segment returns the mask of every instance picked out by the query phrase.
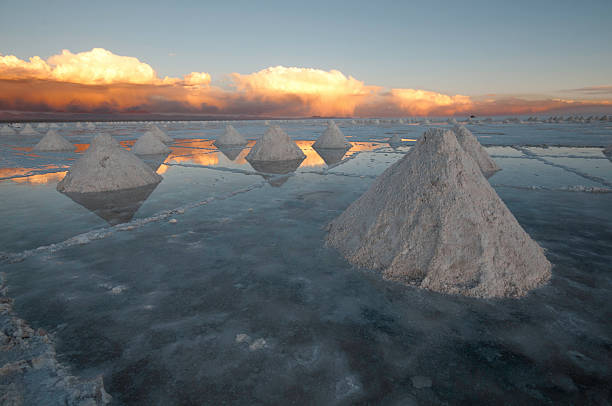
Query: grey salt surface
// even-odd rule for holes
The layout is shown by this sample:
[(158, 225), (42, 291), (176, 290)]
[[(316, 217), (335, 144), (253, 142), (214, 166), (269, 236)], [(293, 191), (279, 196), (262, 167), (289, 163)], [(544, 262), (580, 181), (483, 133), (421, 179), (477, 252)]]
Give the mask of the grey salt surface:
[[(573, 126), (572, 142), (563, 142), (570, 133), (564, 126), (546, 125), (492, 125), (488, 127), (513, 134), (482, 138), (471, 128), (481, 142), (500, 146), (486, 149), (502, 170), (488, 179), (521, 225), (545, 250), (553, 265), (551, 283), (521, 299), (485, 300), (445, 295), (386, 282), (375, 273), (357, 270), (324, 244), (325, 226), (368, 189), (374, 178), (403, 156), (409, 147), (393, 150), (383, 143), (377, 150), (357, 153), (332, 166), (300, 167), (275, 188), (245, 162), (229, 160), (219, 151), (217, 166), (198, 164), (195, 159), (162, 166), (164, 179), (138, 209), (131, 222), (110, 226), (104, 219), (56, 191), (54, 183), (25, 182), (30, 176), (0, 181), (0, 219), (11, 232), (0, 235), (0, 270), (5, 272), (16, 315), (54, 335), (58, 360), (80, 379), (87, 380), (103, 374), (105, 388), (117, 405), (182, 404), (606, 404), (611, 397), (612, 333), (611, 320), (612, 195), (606, 185), (564, 164), (549, 166), (546, 155), (524, 153), (511, 145), (563, 144), (567, 155), (579, 157), (586, 149), (569, 145), (589, 146), (603, 161), (602, 147), (612, 142), (612, 132), (593, 125)], [(37, 140), (10, 136), (0, 138), (1, 168), (11, 175), (19, 166), (43, 172), (66, 170), (45, 168), (50, 164), (70, 165), (81, 153), (33, 156), (12, 147), (32, 147)], [(350, 142), (386, 140), (395, 132), (415, 140), (423, 131), (423, 126), (350, 126), (339, 120), (338, 124)], [(213, 138), (223, 134), (225, 123), (171, 123), (167, 131), (175, 139)], [(325, 122), (282, 123), (294, 139), (314, 141), (325, 127)], [(121, 141), (132, 140), (147, 129), (145, 124), (96, 124), (97, 130), (110, 132)], [(92, 134), (71, 124), (59, 131), (74, 144), (90, 142)], [(262, 122), (231, 123), (251, 141), (266, 131)], [(539, 172), (552, 171), (542, 179)], [(582, 159), (591, 161), (590, 151)]]

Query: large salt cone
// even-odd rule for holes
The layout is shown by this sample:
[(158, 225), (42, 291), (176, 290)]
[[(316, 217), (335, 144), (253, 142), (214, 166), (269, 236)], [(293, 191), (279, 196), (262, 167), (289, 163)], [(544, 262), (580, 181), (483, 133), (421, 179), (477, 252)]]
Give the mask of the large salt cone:
[(231, 125), (227, 125), (225, 131), (214, 143), (214, 145), (219, 146), (239, 146), (247, 144), (247, 140)]
[(347, 140), (343, 133), (338, 127), (334, 121), (330, 121), (328, 127), (324, 132), (316, 141), (313, 145), (313, 148), (330, 149), (345, 149), (350, 148), (351, 144)]
[(251, 163), (252, 161), (257, 162), (284, 161), (301, 160), (305, 159), (305, 155), (293, 140), (279, 127), (275, 125), (269, 127), (265, 134), (259, 139), (251, 149), (249, 153), (245, 159)]
[(605, 155), (610, 159), (612, 160), (612, 144), (610, 144), (602, 151), (604, 155)]
[(58, 183), (57, 190), (63, 192), (87, 193), (112, 191), (139, 187), (159, 183), (163, 178), (157, 174), (144, 162), (134, 154), (122, 148), (117, 141), (107, 134), (103, 134), (95, 137), (86, 152), (74, 163), (63, 180)]
[(131, 150), (134, 154), (141, 155), (153, 155), (166, 154), (170, 153), (170, 149), (161, 141), (159, 137), (152, 132), (151, 131), (147, 131), (135, 142)]
[(440, 292), (485, 298), (496, 297), (519, 297), (549, 281), (551, 266), (542, 249), (523, 229), (483, 175), (475, 161), (462, 149), (452, 131), (432, 128), (424, 134), (405, 156), (380, 175), (367, 192), (330, 223), (327, 243), (338, 250), (352, 263), (361, 267), (380, 270), (384, 278)]
[(47, 133), (33, 148), (34, 151), (74, 151), (76, 147), (72, 144), (65, 138), (57, 133), (55, 130), (51, 129)]
[(456, 126), (452, 129), (458, 141), (461, 146), (476, 162), (484, 175), (488, 178), (501, 169), (490, 157), (474, 135), (468, 129), (463, 126)]

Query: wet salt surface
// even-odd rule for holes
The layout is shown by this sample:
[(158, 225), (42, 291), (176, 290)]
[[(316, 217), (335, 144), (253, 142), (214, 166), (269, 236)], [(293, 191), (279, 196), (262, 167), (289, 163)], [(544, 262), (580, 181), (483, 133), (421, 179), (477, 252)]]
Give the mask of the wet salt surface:
[[(591, 193), (562, 190), (576, 186), (608, 188), (591, 177), (605, 178), (605, 173), (593, 172), (597, 148), (581, 160), (582, 148), (565, 148), (567, 158), (553, 166), (541, 160), (558, 159), (528, 148), (539, 160), (509, 146), (488, 150), (503, 170), (489, 179), (526, 231), (545, 248), (554, 267), (551, 284), (520, 300), (479, 300), (435, 294), (383, 281), (375, 273), (353, 269), (337, 253), (323, 246), (324, 226), (366, 190), (373, 179), (409, 148), (395, 150), (382, 143), (348, 155), (348, 159), (330, 168), (308, 152), (312, 165), (300, 167), (295, 174), (265, 178), (238, 157), (232, 161), (196, 136), (196, 130), (180, 130), (194, 133), (194, 140), (172, 148), (196, 144), (201, 153), (181, 150), (162, 167), (164, 179), (134, 215), (133, 222), (111, 228), (106, 221), (54, 190), (57, 179), (45, 184), (0, 182), (0, 216), (11, 231), (0, 236), (0, 251), (15, 253), (64, 240), (95, 229), (116, 230), (100, 239), (84, 239), (57, 251), (40, 250), (15, 263), (1, 262), (19, 316), (55, 334), (58, 356), (79, 376), (88, 377), (104, 372), (105, 387), (118, 404), (287, 404), (313, 404), (508, 403), (604, 403), (612, 397), (612, 308), (610, 304), (612, 245), (612, 193)], [(383, 138), (389, 128), (360, 128), (354, 132), (341, 126), (352, 142)], [(304, 125), (289, 134), (303, 141), (313, 140), (325, 127)], [(159, 220), (139, 223), (169, 209), (173, 211)], [(593, 176), (585, 179), (566, 167)], [(44, 156), (40, 165), (54, 161)], [(19, 164), (26, 158), (11, 156)], [(26, 162), (37, 164), (35, 156)]]

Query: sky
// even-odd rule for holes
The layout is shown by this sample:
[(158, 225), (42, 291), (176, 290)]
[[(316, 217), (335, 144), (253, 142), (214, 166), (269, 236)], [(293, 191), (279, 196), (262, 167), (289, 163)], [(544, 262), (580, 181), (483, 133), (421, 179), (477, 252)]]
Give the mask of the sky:
[[(0, 0), (0, 58), (11, 56), (27, 63), (35, 55), (46, 61), (68, 49), (74, 56), (100, 48), (114, 55), (132, 57), (154, 70), (156, 78), (181, 78), (171, 91), (158, 85), (130, 103), (126, 94), (91, 88), (71, 100), (58, 94), (76, 94), (76, 84), (100, 85), (82, 78), (52, 77), (17, 74), (15, 60), (0, 62), (0, 90), (5, 90), (4, 99), (0, 94), (0, 110), (59, 110), (83, 104), (82, 110), (92, 109), (90, 101), (107, 95), (113, 99), (98, 111), (129, 108), (141, 111), (172, 111), (167, 102), (161, 110), (155, 103), (157, 96), (170, 100), (177, 110), (206, 114), (215, 113), (269, 115), (395, 115), (524, 113), (593, 107), (606, 110), (612, 99), (612, 0), (572, 1), (405, 1), (295, 2), (109, 1), (101, 2)], [(183, 78), (193, 72), (206, 73), (208, 80), (187, 87)], [(24, 93), (43, 88), (49, 94), (33, 99)], [(44, 84), (16, 86), (16, 80), (45, 80)], [(125, 86), (125, 74), (103, 84)], [(347, 80), (339, 80), (335, 72), (341, 73)], [(122, 61), (113, 59), (113, 63), (122, 67)], [(270, 69), (282, 66), (290, 71)], [(316, 83), (306, 90), (309, 80)]]

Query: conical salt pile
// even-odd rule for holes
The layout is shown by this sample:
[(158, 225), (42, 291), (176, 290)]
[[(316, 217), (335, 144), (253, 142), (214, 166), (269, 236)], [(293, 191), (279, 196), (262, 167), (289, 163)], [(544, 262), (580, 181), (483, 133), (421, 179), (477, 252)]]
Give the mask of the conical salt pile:
[(95, 124), (94, 124), (90, 122), (86, 124), (88, 125), (86, 126), (88, 130), (95, 130), (96, 127)]
[(403, 158), (387, 169), (363, 195), (330, 224), (326, 243), (336, 248), (352, 263), (362, 267), (381, 270), (384, 278), (440, 292), (477, 297), (519, 297), (548, 281), (551, 267), (541, 247), (529, 237), (484, 177), (476, 163), (461, 147), (452, 131), (431, 128), (426, 132)]
[(390, 145), (397, 145), (402, 144), (402, 140), (400, 136), (397, 134), (395, 134), (387, 140)]
[(107, 134), (103, 134), (95, 137), (86, 152), (73, 165), (63, 180), (58, 183), (57, 190), (61, 192), (89, 193), (111, 191), (133, 188), (158, 183), (162, 180), (161, 176), (157, 175), (149, 166), (132, 153), (122, 148), (117, 141)]
[(170, 150), (153, 132), (147, 131), (135, 142), (131, 150), (134, 154), (141, 155), (147, 155), (168, 154)]
[(21, 135), (38, 135), (38, 132), (32, 128), (32, 127), (29, 123), (25, 125), (25, 126), (20, 132)]
[(231, 125), (227, 125), (224, 134), (217, 139), (214, 143), (214, 145), (219, 146), (238, 146), (247, 144), (247, 140)]
[(14, 129), (7, 125), (0, 127), (0, 135), (15, 135), (16, 133), (16, 131)]
[(265, 134), (260, 138), (252, 148), (246, 158), (247, 161), (260, 161), (265, 162), (276, 161), (305, 160), (305, 155), (297, 145), (279, 126), (274, 125), (269, 127)]
[(170, 137), (162, 130), (157, 126), (155, 125), (151, 125), (149, 129), (150, 133), (151, 132), (160, 139), (160, 141), (166, 144), (173, 142), (173, 139)]
[(501, 169), (490, 157), (474, 135), (468, 129), (463, 126), (456, 126), (452, 129), (458, 141), (461, 146), (476, 162), (484, 175), (488, 178)]
[(604, 155), (609, 156), (607, 157), (612, 157), (612, 144), (609, 144), (603, 151)]
[(34, 151), (74, 151), (76, 147), (72, 144), (65, 138), (57, 133), (55, 130), (51, 129), (47, 133), (33, 148)]
[(344, 135), (338, 127), (334, 121), (330, 121), (327, 128), (324, 132), (316, 141), (313, 145), (313, 148), (332, 149), (343, 149), (350, 148), (351, 144), (347, 140)]

